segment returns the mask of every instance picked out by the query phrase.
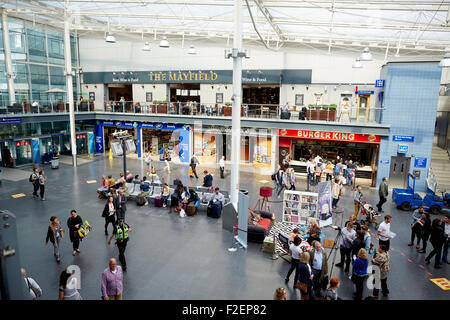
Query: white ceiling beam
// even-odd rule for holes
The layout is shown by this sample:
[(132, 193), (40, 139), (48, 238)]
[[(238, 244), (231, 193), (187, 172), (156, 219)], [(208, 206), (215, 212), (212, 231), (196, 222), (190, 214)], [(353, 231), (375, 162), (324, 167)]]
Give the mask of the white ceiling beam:
[[(442, 4), (441, 1), (432, 1), (428, 2), (418, 1), (379, 1), (371, 0), (367, 1), (347, 0), (340, 0), (335, 2), (335, 8), (341, 10), (353, 10), (357, 9), (372, 10), (416, 11), (439, 11), (446, 12), (449, 7), (448, 3)], [(116, 4), (119, 2), (126, 5), (130, 4), (146, 6), (150, 6), (156, 4), (180, 5), (199, 6), (225, 6), (230, 7), (234, 5), (232, 0), (189, 0), (189, 4), (184, 0), (164, 0), (163, 2), (159, 0), (75, 0), (71, 0), (70, 3), (83, 3)], [(289, 0), (265, 0), (263, 4), (267, 7), (290, 8), (329, 8), (333, 0), (311, 0), (307, 1)], [(65, 0), (46, 0), (50, 3), (63, 3)], [(16, 0), (7, 0), (6, 2), (14, 3)]]
[[(404, 31), (415, 30), (419, 27), (427, 27), (426, 32), (449, 32), (450, 30), (448, 26), (438, 24), (410, 23), (374, 22), (361, 23), (363, 22), (339, 21), (335, 21), (332, 28), (347, 28), (370, 29), (379, 29), (402, 30)], [(150, 12), (111, 12), (89, 11), (76, 11), (72, 14), (87, 17), (119, 17), (142, 18), (161, 20), (180, 20), (178, 16), (173, 14), (157, 14)], [(330, 21), (301, 20), (297, 20), (290, 18), (273, 17), (272, 21), (277, 24), (282, 25), (289, 25), (312, 26), (329, 28)], [(211, 16), (186, 16), (184, 21), (216, 21), (220, 22), (233, 23), (233, 17), (229, 16), (209, 17)], [(7, 13), (37, 14), (42, 15), (60, 17), (61, 12), (50, 12), (47, 10), (13, 9), (6, 9)], [(254, 18), (259, 23), (264, 23), (266, 18)], [(244, 23), (251, 23), (250, 17), (244, 17)]]
[(261, 12), (269, 24), (275, 32), (277, 34), (278, 38), (282, 43), (284, 39), (284, 37), (283, 33), (279, 27), (274, 21), (274, 19), (272, 15), (265, 6), (265, 5), (262, 0), (254, 0), (255, 3), (260, 12)]

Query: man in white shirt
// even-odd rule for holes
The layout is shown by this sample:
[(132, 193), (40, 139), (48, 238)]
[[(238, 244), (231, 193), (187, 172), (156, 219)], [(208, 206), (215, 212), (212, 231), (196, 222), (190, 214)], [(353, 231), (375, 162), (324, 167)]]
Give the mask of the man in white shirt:
[(308, 176), (309, 185), (312, 185), (313, 183), (314, 174), (315, 170), (315, 165), (312, 159), (310, 158), (307, 163), (306, 165), (306, 169)]
[(320, 158), (320, 156), (318, 153), (314, 159), (314, 162), (316, 166), (318, 163), (322, 163), (323, 160), (321, 156)]
[(351, 254), (353, 241), (355, 240), (356, 236), (356, 232), (353, 228), (353, 224), (354, 223), (351, 222), (347, 223), (346, 227), (342, 229), (341, 233), (342, 233), (341, 237), (340, 251), (341, 259), (340, 263), (336, 264), (337, 267), (343, 267), (344, 265), (344, 260), (345, 262), (345, 272), (348, 272), (351, 260)]
[(313, 286), (314, 296), (312, 297), (318, 298), (322, 296), (322, 292), (321, 291), (324, 286), (323, 280), (328, 274), (328, 265), (327, 256), (322, 247), (320, 241), (313, 241), (314, 249), (310, 253), (310, 264), (312, 268), (312, 272), (314, 276), (313, 279)]
[(379, 245), (384, 244), (386, 247), (386, 251), (389, 251), (390, 245), (390, 239), (392, 239), (392, 237), (390, 229), (390, 222), (392, 221), (392, 217), (390, 215), (386, 215), (383, 222), (379, 225), (377, 234), (379, 238)]
[(223, 180), (224, 177), (225, 163), (225, 159), (224, 161), (225, 157), (223, 156), (222, 156), (219, 162), (220, 170), (220, 175)]
[(21, 272), (24, 278), (26, 284), (29, 290), (29, 294), (30, 294), (32, 300), (34, 300), (37, 298), (42, 296), (42, 291), (40, 287), (35, 280), (29, 277), (27, 277), (26, 272), (27, 271), (23, 268), (21, 268)]
[(144, 160), (146, 164), (146, 173), (149, 177), (152, 173), (152, 165), (151, 152), (149, 152), (145, 155)]

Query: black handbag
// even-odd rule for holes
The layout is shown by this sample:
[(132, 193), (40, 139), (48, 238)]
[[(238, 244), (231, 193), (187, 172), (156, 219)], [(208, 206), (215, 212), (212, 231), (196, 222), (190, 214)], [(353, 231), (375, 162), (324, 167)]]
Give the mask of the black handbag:
[(324, 276), (322, 280), (321, 285), (320, 285), (322, 290), (326, 290), (328, 285), (329, 279), (329, 277), (328, 276)]

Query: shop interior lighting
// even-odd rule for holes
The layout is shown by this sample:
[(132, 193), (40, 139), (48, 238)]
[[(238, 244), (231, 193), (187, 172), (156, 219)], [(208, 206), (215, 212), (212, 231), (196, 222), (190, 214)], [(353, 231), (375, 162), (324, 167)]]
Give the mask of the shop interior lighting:
[(366, 48), (364, 48), (363, 52), (360, 57), (360, 60), (363, 61), (371, 61), (373, 59), (369, 49), (367, 46)]
[(360, 59), (361, 58), (357, 58), (352, 65), (352, 68), (361, 68), (363, 67), (361, 62)]
[(450, 53), (446, 53), (441, 61), (440, 60), (439, 66), (442, 67), (450, 67)]
[(143, 47), (143, 51), (151, 51), (150, 45), (149, 42), (145, 42), (144, 46)]
[(163, 48), (169, 48), (169, 43), (166, 36), (163, 36), (161, 42), (160, 40), (159, 46)]

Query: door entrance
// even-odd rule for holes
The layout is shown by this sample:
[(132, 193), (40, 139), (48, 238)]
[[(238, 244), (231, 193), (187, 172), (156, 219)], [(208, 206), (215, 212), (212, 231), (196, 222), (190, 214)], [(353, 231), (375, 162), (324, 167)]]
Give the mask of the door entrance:
[(360, 119), (368, 119), (370, 106), (370, 95), (358, 95), (358, 103), (357, 118)]
[(392, 156), (391, 161), (389, 179), (389, 186), (395, 188), (406, 188), (409, 170), (410, 168), (410, 163), (411, 157), (406, 157)]

